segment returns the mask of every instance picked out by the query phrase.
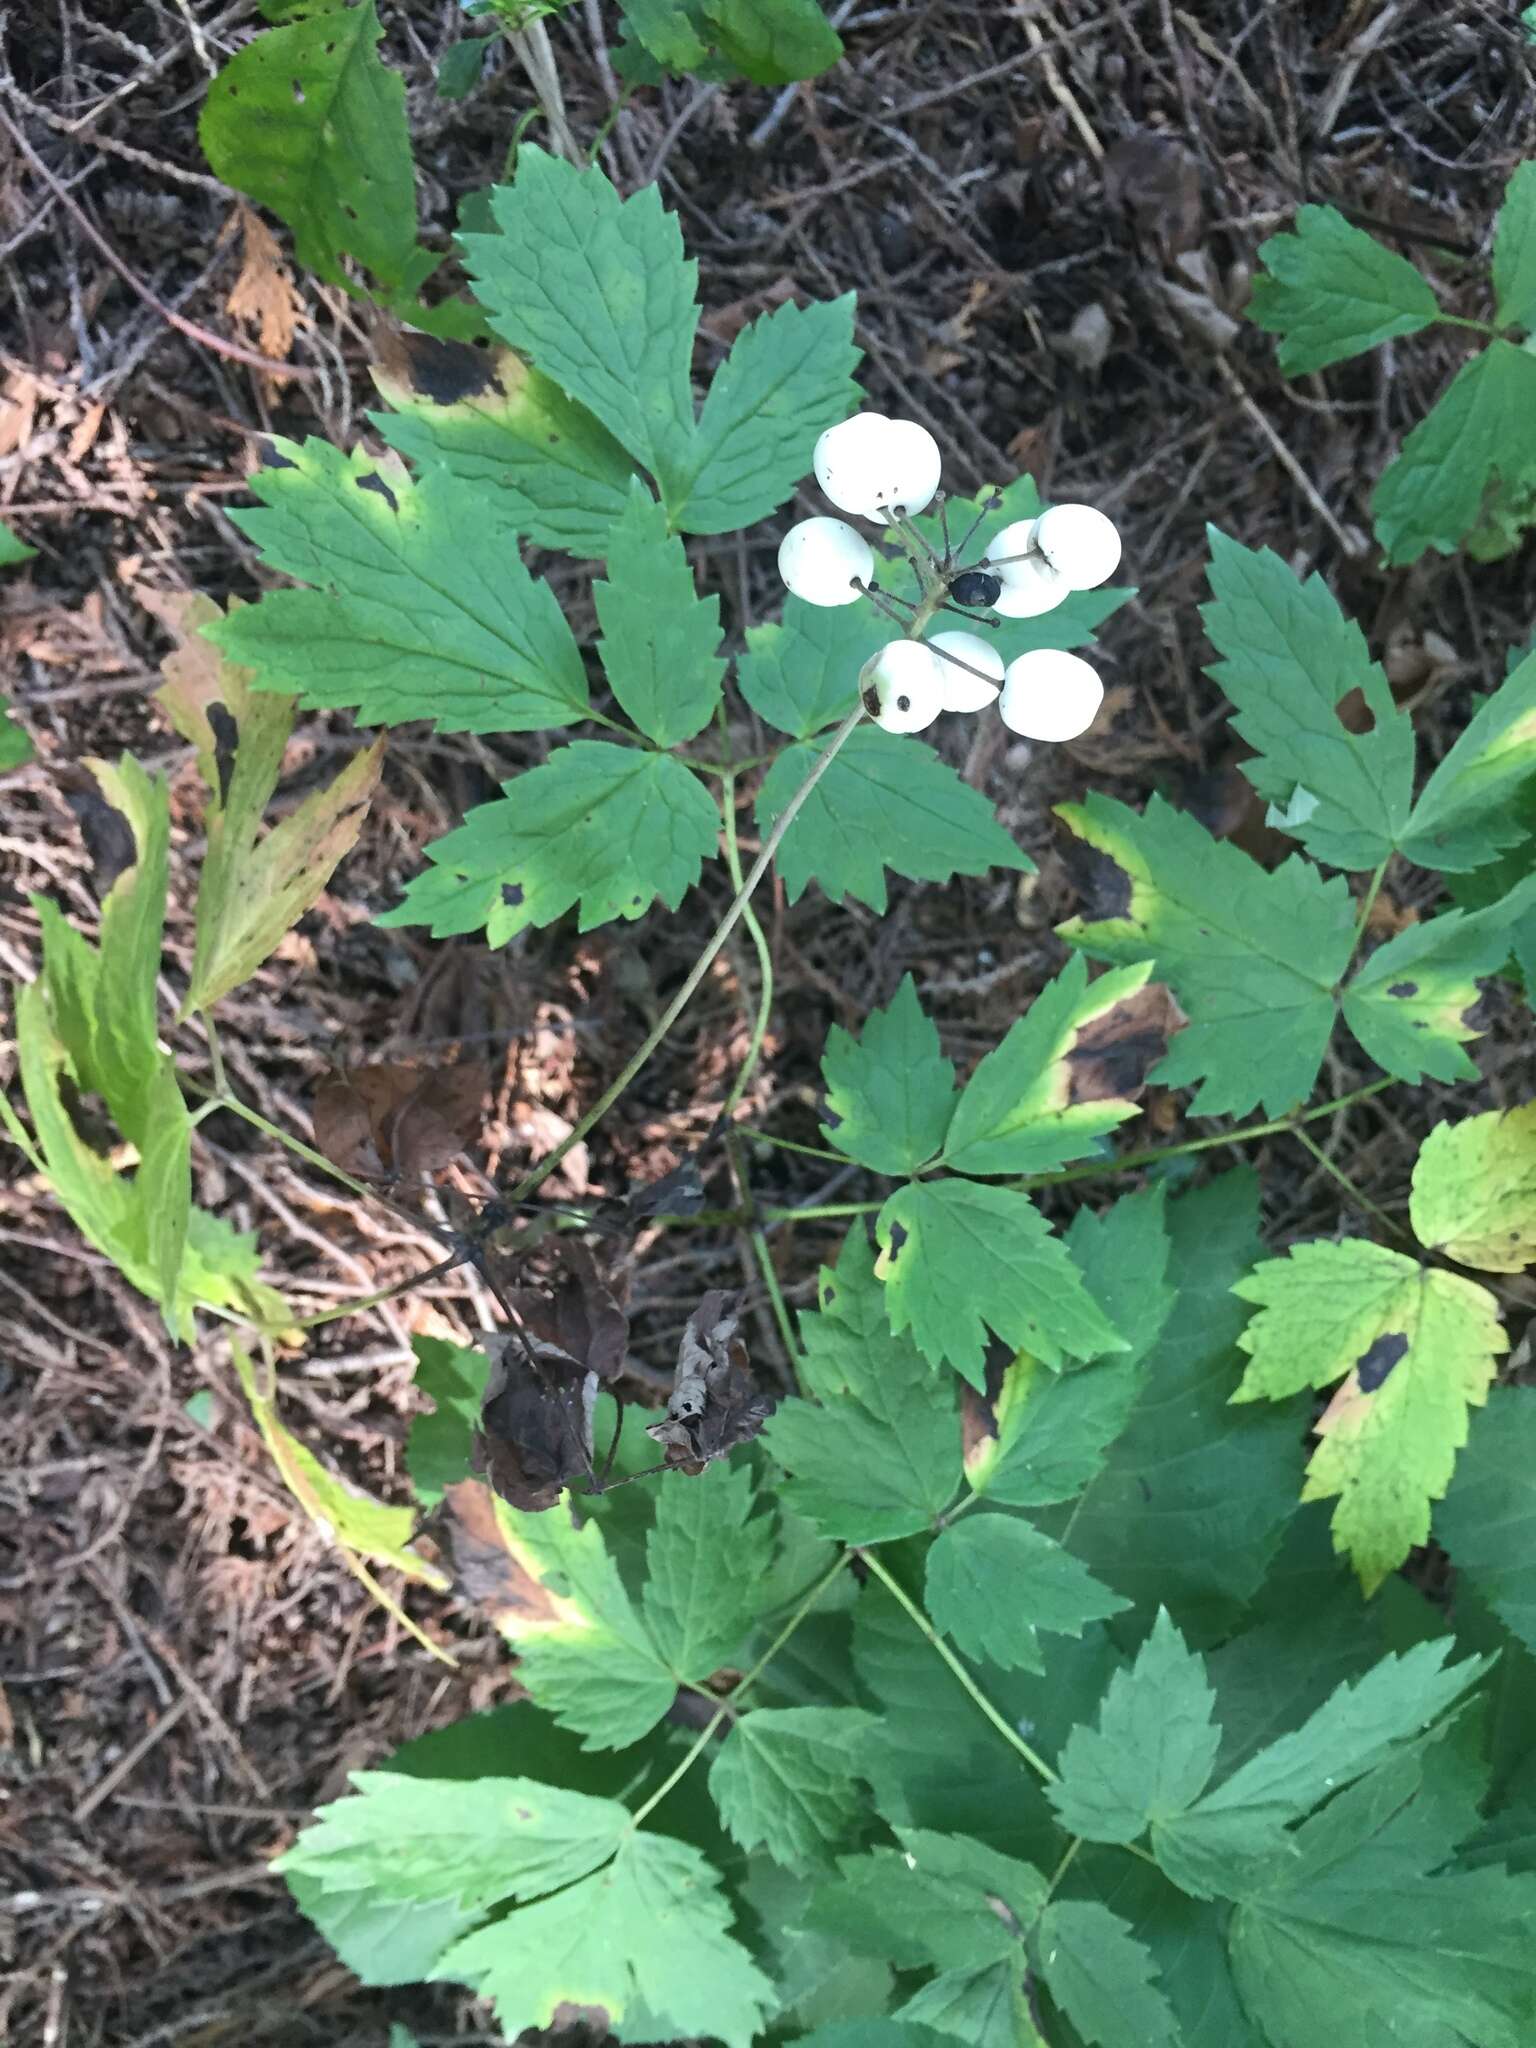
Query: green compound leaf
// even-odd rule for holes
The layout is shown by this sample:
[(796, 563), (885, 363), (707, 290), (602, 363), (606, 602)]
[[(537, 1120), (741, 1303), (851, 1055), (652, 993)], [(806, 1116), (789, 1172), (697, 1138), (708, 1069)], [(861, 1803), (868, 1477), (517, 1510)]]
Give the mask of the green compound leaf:
[(1047, 1664), (1038, 1638), (1041, 1632), (1079, 1636), (1088, 1622), (1106, 1619), (1130, 1606), (1130, 1602), (1099, 1584), (1079, 1561), (1023, 1520), (984, 1514), (971, 1516), (942, 1530), (927, 1555), (925, 1603), (931, 1619), (969, 1657), (988, 1660), (1001, 1668), (1044, 1672)]
[(414, 1417), (406, 1443), (406, 1464), (413, 1490), (424, 1508), (435, 1507), (448, 1487), (472, 1476), (470, 1460), (472, 1438), (478, 1427), (491, 1360), (479, 1347), (465, 1347), (419, 1334), (411, 1339), (417, 1363), (412, 1385), (434, 1403), (433, 1412)]
[(713, 716), (721, 698), (725, 664), (718, 653), (721, 637), (718, 597), (700, 598), (681, 542), (669, 535), (665, 512), (636, 479), (632, 484), (628, 506), (606, 542), (607, 579), (593, 582), (593, 595), (603, 636), (597, 644), (613, 694), (629, 717), (659, 746), (667, 749), (698, 734)]
[(746, 632), (747, 652), (738, 660), (737, 677), (743, 695), (754, 710), (772, 726), (801, 740), (844, 718), (857, 700), (859, 673), (868, 659), (891, 639), (890, 624), (865, 604), (822, 608), (790, 595), (783, 605), (782, 623), (750, 626)]
[(1451, 1124), (1438, 1124), (1422, 1144), (1413, 1170), (1410, 1217), (1415, 1234), (1426, 1249), (1443, 1251), (1462, 1264), (1488, 1271), (1514, 1274), (1536, 1261), (1536, 1102), (1507, 1111), (1486, 1113)]
[(1245, 1897), (1259, 1880), (1258, 1866), (1287, 1854), (1286, 1825), (1421, 1738), (1491, 1667), (1491, 1658), (1469, 1658), (1447, 1670), (1448, 1640), (1418, 1644), (1404, 1654), (1384, 1657), (1356, 1680), (1342, 1682), (1302, 1726), (1270, 1743), (1193, 1806), (1153, 1827), (1152, 1844), (1160, 1865), (1173, 1880), (1196, 1897)]
[(632, 2040), (704, 2037), (738, 2048), (751, 2048), (771, 2007), (772, 1986), (729, 1932), (731, 1913), (714, 1867), (688, 1843), (639, 1831), (626, 1834), (609, 1865), (476, 1931), (447, 1950), (433, 1969), (432, 1979), (463, 1982), (495, 2003), (498, 2021), (509, 2040), (527, 2029), (556, 2027), (563, 2010), (587, 2008), (601, 2015), (598, 2024)]
[(1485, 1402), (1499, 1356), (1509, 1347), (1494, 1297), (1461, 1276), (1421, 1268), (1413, 1259), (1362, 1240), (1297, 1244), (1286, 1258), (1264, 1261), (1232, 1291), (1261, 1309), (1239, 1339), (1251, 1361), (1233, 1401), (1286, 1398), (1302, 1389), (1343, 1381), (1316, 1427), (1320, 1440), (1308, 1467), (1304, 1501), (1340, 1497), (1332, 1519), (1335, 1548), (1350, 1558), (1368, 1595), (1429, 1535), (1430, 1502), (1443, 1494), (1467, 1432), (1468, 1410)]
[(911, 1173), (933, 1159), (944, 1142), (955, 1100), (953, 1067), (941, 1055), (938, 1031), (921, 1008), (911, 976), (906, 975), (887, 1009), (870, 1012), (859, 1040), (835, 1023), (830, 1029), (822, 1061), (825, 1103), (820, 1131), (840, 1152), (877, 1172), (894, 1177)]
[(780, 85), (814, 77), (837, 63), (844, 50), (839, 36), (826, 19), (818, 0), (773, 0), (766, 7), (761, 0), (702, 0), (702, 11), (721, 55), (747, 78), (758, 85)]
[(1311, 2048), (1334, 2035), (1363, 2041), (1476, 2042), (1480, 2048), (1524, 2048), (1536, 2017), (1536, 1968), (1529, 1938), (1536, 1883), (1498, 1869), (1446, 1870), (1459, 1836), (1476, 1823), (1475, 1803), (1456, 1787), (1437, 1797), (1428, 1760), (1405, 1756), (1342, 1793), (1295, 1834), (1289, 1854), (1233, 1915), (1227, 1938), (1239, 1996), (1274, 2048)]
[(900, 1851), (882, 1847), (865, 1856), (840, 1858), (838, 1884), (821, 1887), (813, 1901), (808, 1924), (838, 1936), (857, 1952), (882, 1956), (903, 1970), (929, 1966), (946, 1971), (1018, 1959), (1018, 1928), (1034, 1922), (1047, 1889), (1038, 1870), (967, 1836), (897, 1826)]
[(417, 246), (415, 184), (403, 82), (377, 55), (383, 32), (372, 0), (336, 8), (264, 32), (226, 64), (211, 84), (199, 124), (199, 138), (216, 176), (278, 214), (293, 231), (298, 261), (331, 283), (344, 282), (343, 253), (356, 257), (389, 291), (415, 290), (440, 260)]
[[(834, 903), (852, 895), (882, 915), (887, 907), (885, 867), (912, 880), (948, 881), (956, 874), (980, 874), (995, 866), (1032, 872), (1033, 864), (995, 820), (991, 806), (925, 745), (870, 725), (855, 729), (794, 820), (778, 850), (777, 863), (790, 903), (797, 901), (813, 878)], [(822, 747), (813, 741), (792, 746), (779, 756), (765, 779), (755, 807), (758, 825), (766, 835), (804, 780)]]
[(676, 1695), (677, 1680), (619, 1576), (596, 1520), (577, 1526), (568, 1500), (542, 1514), (524, 1513), (495, 1500), (494, 1518), (512, 1564), (528, 1583), (520, 1602), (497, 1615), (498, 1625), (519, 1656), (519, 1678), (536, 1704), (546, 1709), (561, 1726), (583, 1736), (585, 1749), (620, 1749), (638, 1741), (667, 1713)]
[(1536, 1388), (1513, 1386), (1493, 1390), (1486, 1407), (1472, 1418), (1468, 1441), (1435, 1519), (1435, 1532), (1456, 1567), (1510, 1631), (1529, 1649), (1536, 1651)]
[(294, 692), (308, 708), (354, 707), (361, 722), (388, 724), (430, 716), (441, 731), (528, 731), (569, 724), (587, 715), (589, 697), (582, 657), (554, 594), (530, 576), (518, 557), (515, 526), (497, 501), (445, 469), (430, 469), (414, 483), (393, 460), (385, 465), (358, 449), (349, 456), (314, 438), (302, 444), (274, 440), (280, 466), (256, 471), (250, 482), (265, 508), (231, 514), (272, 567), (316, 587), (274, 592), (205, 629), (230, 659), (258, 672), (258, 687)]
[(0, 691), (0, 775), (25, 765), (35, 757), (35, 749), (29, 735), (13, 716), (9, 696)]
[(683, 531), (704, 534), (732, 532), (762, 520), (786, 501), (806, 472), (816, 436), (851, 413), (860, 396), (851, 376), (860, 356), (853, 342), (853, 295), (803, 308), (790, 302), (744, 327), (713, 379), (705, 399), (689, 458), (694, 474), (673, 519)]
[(910, 1328), (919, 1348), (935, 1363), (947, 1361), (976, 1387), (983, 1387), (988, 1330), (1051, 1366), (1129, 1348), (1088, 1292), (1065, 1247), (1026, 1195), (1005, 1187), (952, 1179), (910, 1184), (891, 1195), (876, 1221), (880, 1253), (876, 1271), (884, 1282), (891, 1327), (899, 1334)]
[(1496, 971), (1509, 958), (1519, 918), (1536, 904), (1536, 876), (1530, 876), (1501, 901), (1477, 912), (1451, 911), (1408, 928), (1380, 947), (1354, 976), (1342, 997), (1343, 1017), (1368, 1054), (1389, 1072), (1414, 1082), (1427, 1075), (1442, 1082), (1477, 1078), (1477, 1070), (1461, 1046), (1480, 1035), (1472, 1016), (1481, 994), (1480, 980)]
[(1536, 327), (1536, 163), (1528, 162), (1518, 165), (1508, 183), (1497, 221), (1493, 255), (1493, 275), (1496, 297), (1496, 317), (1500, 323), (1530, 330)]
[(701, 1684), (737, 1653), (758, 1613), (774, 1546), (774, 1519), (768, 1514), (751, 1515), (756, 1503), (750, 1467), (719, 1462), (688, 1482), (661, 1491), (646, 1546), (647, 1575), (642, 1611), (652, 1639), (679, 1683)]
[(1158, 1185), (1122, 1198), (1100, 1217), (1081, 1207), (1066, 1236), (1090, 1293), (1130, 1342), (1130, 1351), (1068, 1374), (1051, 1373), (1025, 1353), (1005, 1367), (995, 1391), (983, 1399), (965, 1394), (965, 1473), (972, 1490), (1006, 1506), (1045, 1506), (1076, 1498), (1101, 1471), (1108, 1448), (1124, 1426), (1140, 1382), (1139, 1367), (1158, 1339), (1175, 1298), (1166, 1278), (1171, 1246), (1164, 1221), (1164, 1190)]
[(213, 600), (193, 595), (181, 608), (177, 626), (182, 645), (163, 665), (167, 682), (154, 694), (179, 732), (193, 744), (207, 793), (204, 814), (206, 847), (198, 882), (195, 955), (181, 1017), (207, 1008), (250, 978), (318, 899), (338, 865), (358, 840), (382, 767), (384, 738), (356, 754), (330, 782), (315, 790), (263, 835), (264, 814), (276, 791), (294, 721), (297, 700), (252, 689), (248, 674), (219, 656), (198, 631), (225, 617)]
[(827, 1537), (850, 1543), (880, 1542), (925, 1530), (954, 1498), (959, 1485), (960, 1443), (952, 1380), (935, 1373), (909, 1338), (892, 1335), (869, 1243), (860, 1227), (849, 1233), (835, 1268), (820, 1274), (817, 1313), (800, 1317), (800, 1381), (809, 1398), (784, 1401), (764, 1428), (761, 1441), (789, 1474), (780, 1495), (785, 1507), (808, 1518)]
[(432, 867), (409, 883), (402, 904), (376, 922), (385, 926), (428, 924), (438, 937), (485, 928), (489, 945), (500, 946), (528, 925), (549, 925), (579, 903), (579, 928), (584, 931), (615, 918), (634, 920), (657, 898), (674, 911), (717, 848), (720, 822), (717, 808), (695, 776), (677, 758), (602, 742), (571, 741), (547, 762), (504, 785), (506, 798), (471, 810), (461, 826), (426, 848)]
[(23, 541), (4, 521), (0, 521), (0, 567), (12, 567), (35, 557), (38, 551)]
[(1065, 1829), (1093, 1841), (1124, 1843), (1135, 1841), (1153, 1822), (1165, 1821), (1189, 1809), (1209, 1781), (1221, 1736), (1214, 1719), (1215, 1699), (1201, 1658), (1189, 1650), (1165, 1610), (1159, 1610), (1153, 1629), (1132, 1666), (1113, 1675), (1094, 1726), (1075, 1726), (1059, 1756), (1059, 1779), (1045, 1789)]
[[(1296, 1504), (1301, 1480), (1305, 1421), (1300, 1402), (1281, 1412), (1234, 1410), (1227, 1404), (1242, 1364), (1236, 1345), (1246, 1317), (1230, 1290), (1260, 1252), (1257, 1181), (1240, 1169), (1168, 1204), (1167, 1223), (1173, 1249), (1167, 1272), (1176, 1303), (1145, 1359), (1128, 1422), (1109, 1448), (1102, 1471), (1069, 1514), (1063, 1509), (1041, 1520), (1099, 1579), (1149, 1612), (1166, 1604), (1186, 1636), (1228, 1634), (1241, 1607), (1258, 1591)], [(1114, 1368), (1114, 1360), (1090, 1369), (1095, 1374)]]
[(515, 183), (493, 188), (490, 204), (500, 233), (460, 238), (477, 295), (497, 332), (599, 422), (659, 480), (670, 503), (684, 494), (695, 427), (689, 368), (698, 318), (697, 264), (685, 258), (676, 216), (662, 209), (659, 186), (648, 185), (625, 201), (598, 170), (582, 171), (526, 142), (518, 148)]
[(1376, 538), (1392, 564), (1415, 562), (1430, 546), (1448, 555), (1477, 524), (1484, 495), (1495, 477), (1512, 487), (1527, 484), (1536, 474), (1536, 355), (1497, 338), (1459, 370), (1428, 416), (1409, 434), (1398, 457), (1383, 474), (1372, 499)]
[(1513, 666), (1498, 690), (1485, 699), (1431, 775), (1415, 807), (1401, 850), (1414, 862), (1439, 870), (1461, 871), (1480, 867), (1528, 839), (1530, 819), (1520, 800), (1528, 797), (1536, 767), (1536, 654), (1530, 654)]
[(1050, 1995), (1084, 2040), (1103, 2048), (1181, 2048), (1181, 2038), (1173, 2011), (1159, 1986), (1157, 1967), (1151, 1954), (1125, 1921), (1098, 1902), (1055, 1899), (1043, 1911), (1031, 1945)]
[(1312, 865), (1295, 857), (1270, 874), (1230, 843), (1215, 840), (1197, 821), (1154, 796), (1142, 816), (1109, 798), (1092, 793), (1082, 805), (1059, 805), (1059, 814), (1088, 850), (1078, 857), (1086, 881), (1087, 911), (1057, 929), (1062, 937), (1097, 958), (1124, 963), (1152, 960), (1190, 1018), (1151, 1078), (1166, 1085), (1201, 1084), (1190, 1108), (1198, 1115), (1245, 1115), (1261, 1102), (1275, 1115), (1310, 1096), (1332, 1031), (1336, 1008), (1333, 990), (1351, 955), (1355, 911), (1343, 876), (1325, 882)]
[(328, 1891), (369, 1891), (376, 1899), (419, 1903), (450, 1902), (475, 1913), (507, 1899), (528, 1900), (585, 1876), (612, 1856), (630, 1825), (628, 1810), (617, 1802), (522, 1778), (477, 1777), (467, 1781), (409, 1776), (382, 1770), (349, 1773), (356, 1796), (331, 1802), (272, 1867), (289, 1876), (302, 1873)]
[(630, 458), (597, 419), (509, 349), (490, 355), (466, 344), (407, 333), (400, 338), (400, 358), (373, 372), (376, 386), (393, 411), (368, 415), (387, 443), (421, 469), (439, 465), (477, 489), (482, 503), (493, 496), (510, 529), (540, 546), (587, 558), (603, 556), (610, 530), (626, 510), (634, 469)]
[(968, 1080), (950, 1121), (942, 1159), (953, 1170), (969, 1174), (1036, 1173), (1097, 1152), (1099, 1139), (1135, 1114), (1148, 1070), (1163, 1057), (1183, 1018), (1162, 987), (1149, 987), (1150, 961), (1110, 973), (1088, 985), (1086, 960), (1079, 954), (1037, 997), (995, 1050), (984, 1057)]
[[(1365, 639), (1317, 574), (1303, 581), (1271, 550), (1250, 551), (1210, 526), (1212, 603), (1201, 608), (1206, 631), (1223, 659), (1208, 669), (1236, 707), (1235, 728), (1258, 753), (1242, 770), (1259, 794), (1283, 809), (1300, 789), (1314, 800), (1304, 819), (1289, 827), (1316, 860), (1342, 868), (1373, 868), (1400, 843), (1411, 809), (1414, 762), (1413, 723), (1396, 707), (1383, 670), (1368, 657)], [(1350, 733), (1338, 717), (1339, 702), (1358, 688), (1373, 717), (1368, 733)]]
[(749, 1711), (738, 1718), (710, 1767), (708, 1783), (726, 1830), (746, 1851), (761, 1847), (779, 1863), (791, 1869), (826, 1868), (832, 1850), (853, 1836), (866, 1799), (860, 1787), (859, 1744), (874, 1724), (873, 1715), (851, 1708), (798, 1707)]
[(1412, 264), (1345, 219), (1331, 206), (1304, 206), (1297, 214), (1295, 232), (1272, 237), (1257, 252), (1265, 270), (1255, 280), (1247, 311), (1258, 326), (1281, 337), (1277, 361), (1285, 375), (1300, 375), (1361, 353), (1387, 339), (1417, 332), (1435, 322), (1441, 312), (1434, 290)]

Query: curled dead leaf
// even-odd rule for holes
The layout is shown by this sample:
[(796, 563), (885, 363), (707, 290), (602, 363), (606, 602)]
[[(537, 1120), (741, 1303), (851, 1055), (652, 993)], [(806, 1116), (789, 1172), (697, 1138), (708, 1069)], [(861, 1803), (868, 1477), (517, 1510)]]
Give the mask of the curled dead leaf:
[(513, 1506), (527, 1512), (542, 1512), (554, 1506), (570, 1481), (592, 1474), (592, 1420), (598, 1384), (597, 1374), (559, 1356), (553, 1347), (527, 1346), (518, 1332), (508, 1332), (486, 1339), (485, 1348), (492, 1359), (479, 1425), (472, 1442), (471, 1468), (485, 1476), (495, 1494)]
[(663, 1446), (667, 1466), (697, 1477), (711, 1460), (726, 1456), (733, 1447), (756, 1436), (777, 1405), (771, 1397), (757, 1390), (750, 1375), (746, 1345), (739, 1335), (740, 1296), (713, 1289), (705, 1294), (684, 1330), (671, 1393), (663, 1419), (647, 1426), (647, 1434)]

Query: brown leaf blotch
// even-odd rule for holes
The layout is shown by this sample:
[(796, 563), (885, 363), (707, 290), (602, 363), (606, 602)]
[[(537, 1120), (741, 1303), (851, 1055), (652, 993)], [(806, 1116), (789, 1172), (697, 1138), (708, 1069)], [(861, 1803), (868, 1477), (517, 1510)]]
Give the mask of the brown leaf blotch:
[(1170, 991), (1162, 984), (1150, 983), (1081, 1026), (1065, 1055), (1068, 1104), (1117, 1100), (1134, 1101), (1144, 1091), (1148, 1073), (1166, 1054), (1170, 1038), (1187, 1024), (1187, 1018)]

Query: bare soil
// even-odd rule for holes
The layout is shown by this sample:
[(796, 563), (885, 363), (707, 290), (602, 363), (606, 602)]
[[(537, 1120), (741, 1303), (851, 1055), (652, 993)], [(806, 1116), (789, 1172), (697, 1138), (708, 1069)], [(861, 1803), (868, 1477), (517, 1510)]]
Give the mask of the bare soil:
[[(857, 293), (870, 399), (932, 426), (960, 491), (1030, 468), (1046, 490), (1112, 510), (1140, 593), (1105, 629), (1106, 714), (1080, 744), (1033, 752), (982, 720), (939, 740), (1039, 863), (1040, 873), (893, 890), (890, 914), (764, 898), (778, 988), (768, 1052), (743, 1112), (752, 1126), (813, 1145), (819, 1048), (913, 970), (960, 1060), (991, 1044), (1063, 958), (1050, 927), (1073, 907), (1050, 806), (1095, 787), (1136, 802), (1158, 789), (1270, 860), (1281, 850), (1246, 795), (1200, 626), (1205, 520), (1325, 574), (1381, 652), (1433, 755), (1531, 630), (1529, 554), (1487, 568), (1439, 558), (1383, 572), (1368, 539), (1370, 487), (1458, 360), (1455, 336), (1418, 338), (1291, 385), (1277, 375), (1270, 339), (1237, 321), (1258, 244), (1306, 201), (1332, 201), (1432, 267), (1460, 311), (1482, 312), (1489, 230), (1505, 178), (1531, 145), (1536, 89), (1515, 11), (1501, 0), (1282, 0), (1055, 0), (1055, 6), (854, 0), (839, 68), (789, 94), (678, 83), (639, 93), (613, 123), (602, 161), (623, 188), (658, 177), (702, 269), (705, 377), (743, 319), (782, 296)], [(409, 1612), (459, 1663), (437, 1663), (370, 1600), (291, 1504), (267, 1462), (216, 1335), (181, 1351), (8, 1153), (0, 1199), (0, 1384), (7, 1454), (0, 1478), (0, 2034), (50, 2048), (273, 2043), (380, 2048), (392, 2018), (431, 2041), (496, 2039), (486, 2015), (452, 1991), (362, 1992), (265, 1868), (312, 1808), (408, 1737), (516, 1693), (510, 1660), (471, 1608), (413, 1592)], [(41, 757), (0, 781), (0, 969), (31, 975), (39, 891), (91, 929), (98, 901), (71, 798), (84, 760), (129, 749), (172, 774), (182, 882), (200, 851), (191, 763), (150, 697), (167, 644), (155, 601), (185, 589), (255, 597), (264, 576), (230, 519), (267, 433), (365, 438), (379, 323), (346, 296), (295, 272), (289, 379), (238, 360), (260, 337), (228, 309), (243, 253), (234, 197), (208, 175), (195, 130), (210, 71), (262, 25), (252, 0), (26, 1), (9, 11), (0, 81), (0, 511), (40, 552), (0, 582), (0, 669)], [(336, 1059), (484, 1055), (496, 1074), (483, 1163), (505, 1177), (552, 1145), (614, 1074), (692, 960), (725, 898), (717, 876), (671, 916), (592, 935), (538, 932), (502, 952), (372, 928), (430, 838), (538, 752), (538, 741), (436, 738), (416, 727), (392, 735), (384, 787), (361, 845), (275, 960), (222, 1010), (231, 1077), (253, 1107), (303, 1137), (313, 1090)], [(269, 1276), (309, 1315), (430, 1262), (428, 1242), (222, 1114), (201, 1127), (198, 1198), (259, 1233)], [(468, 1336), (495, 1319), (482, 1287), (465, 1274), (328, 1328), (284, 1377), (284, 1415), (341, 1470), (399, 1499), (415, 1331)], [(744, 1049), (755, 985), (751, 959), (729, 948), (677, 1034), (555, 1189), (608, 1193), (674, 1165), (708, 1130)], [(433, 65), (463, 24), (453, 0), (384, 7), (388, 55), (407, 79), (426, 233), (444, 246), (459, 199), (498, 174), (531, 93), (509, 59), (458, 105), (434, 96)], [(634, 1269), (637, 1383), (652, 1382), (704, 1287), (745, 1284), (758, 1367), (772, 1383), (784, 1361), (748, 1250), (729, 1229), (643, 1235)], [(1390, 1212), (1438, 1102), (1404, 1089), (1340, 1118), (1326, 1146)], [(550, 23), (573, 128), (585, 140), (612, 115), (614, 9), (579, 0)], [(692, 550), (735, 639), (777, 605), (774, 555), (783, 519)], [(1316, 1161), (1280, 1141), (1256, 1151), (1276, 1237), (1337, 1227), (1341, 1194)], [(810, 1157), (746, 1147), (751, 1193), (771, 1202), (862, 1199), (873, 1184)], [(1529, 1092), (1514, 1014), (1495, 988), (1479, 1053), (1486, 1102)], [(804, 1222), (771, 1237), (787, 1297), (804, 1301), (839, 1226)], [(303, 724), (285, 792), (294, 800), (355, 745), (347, 719)], [(578, 623), (591, 617), (584, 573), (546, 565)], [(1425, 907), (1389, 880), (1377, 916), (1383, 932)], [(705, 1158), (711, 1198), (741, 1198), (719, 1149)], [(1149, 1107), (1170, 1142), (1194, 1131), (1170, 1096)], [(185, 890), (170, 923), (171, 960), (190, 958)], [(207, 1074), (207, 1048), (192, 1030), (180, 1044), (189, 1076)], [(1338, 1057), (1325, 1081), (1337, 1093), (1370, 1076)]]

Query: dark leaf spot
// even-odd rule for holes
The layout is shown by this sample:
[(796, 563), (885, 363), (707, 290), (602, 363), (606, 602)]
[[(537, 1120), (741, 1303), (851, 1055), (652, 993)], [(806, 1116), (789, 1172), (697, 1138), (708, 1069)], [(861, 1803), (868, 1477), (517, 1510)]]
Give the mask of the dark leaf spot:
[(1165, 1055), (1170, 1038), (1188, 1022), (1168, 988), (1152, 982), (1080, 1028), (1066, 1054), (1068, 1104), (1114, 1100), (1134, 1100), (1144, 1090), (1148, 1071)]
[(479, 395), (495, 383), (492, 359), (485, 353), (461, 341), (447, 341), (412, 332), (401, 337), (407, 363), (406, 376), (411, 389), (438, 405), (451, 405)]
[(829, 1307), (834, 1304), (837, 1298), (837, 1290), (833, 1284), (827, 1283), (822, 1292), (823, 1307)]
[(513, 883), (504, 883), (501, 890), (502, 901), (505, 906), (511, 908), (521, 907), (525, 900), (525, 890), (521, 884)]
[(1355, 1371), (1362, 1392), (1369, 1393), (1378, 1389), (1409, 1349), (1409, 1340), (1403, 1333), (1387, 1333), (1377, 1338), (1356, 1362)]
[(899, 1254), (908, 1239), (909, 1233), (898, 1219), (892, 1223), (890, 1235), (890, 1250), (893, 1255)]
[(104, 896), (121, 875), (137, 863), (137, 850), (131, 827), (126, 817), (93, 791), (83, 790), (67, 794), (67, 803), (75, 816), (92, 863), (98, 892)]
[(271, 440), (265, 440), (259, 444), (260, 467), (267, 469), (295, 469), (298, 465), (290, 458), (280, 452)]
[(1088, 922), (1123, 918), (1129, 914), (1132, 901), (1132, 886), (1129, 876), (1110, 855), (1081, 841), (1075, 841), (1068, 847), (1065, 857), (1066, 866), (1080, 898), (1082, 914)]
[(208, 708), (208, 721), (215, 738), (215, 762), (220, 806), (227, 808), (231, 778), (234, 768), (239, 735), (236, 721), (222, 702), (214, 702)]
[(1405, 980), (1389, 985), (1388, 994), (1394, 998), (1403, 999), (1409, 999), (1415, 997), (1418, 992), (1417, 984), (1413, 981)]
[(1145, 1503), (1150, 1505), (1153, 1499), (1152, 1489), (1144, 1477), (1138, 1475), (1138, 1485)]
[(385, 500), (392, 512), (398, 512), (398, 501), (392, 489), (377, 473), (367, 473), (357, 478), (357, 485), (360, 489), (375, 492)]
[(821, 1095), (817, 1097), (816, 1112), (820, 1123), (828, 1130), (835, 1130), (841, 1126), (844, 1120), (830, 1105), (825, 1096)]

